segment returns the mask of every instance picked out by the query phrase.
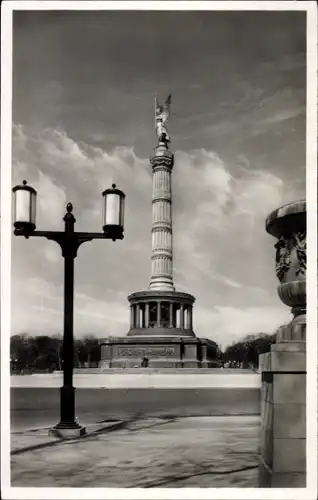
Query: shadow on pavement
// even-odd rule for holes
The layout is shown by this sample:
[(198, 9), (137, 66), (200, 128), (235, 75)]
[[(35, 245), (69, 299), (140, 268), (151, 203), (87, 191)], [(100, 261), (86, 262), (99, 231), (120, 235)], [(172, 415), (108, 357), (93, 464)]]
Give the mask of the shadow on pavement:
[[(112, 419), (100, 421), (98, 423), (114, 422), (112, 424), (90, 432), (76, 439), (58, 439), (50, 440), (46, 442), (21, 448), (11, 451), (11, 456), (17, 455), (31, 451), (53, 447), (66, 442), (75, 444), (84, 440), (93, 440), (96, 436), (125, 429), (130, 432), (136, 432), (174, 422), (176, 421), (177, 417), (162, 417), (163, 422), (150, 423), (149, 425), (144, 425), (137, 428), (129, 428), (129, 425), (146, 420), (148, 420), (148, 417), (144, 417), (138, 414), (134, 418), (119, 422)], [(23, 435), (27, 433), (33, 433), (50, 429), (50, 427), (37, 429), (32, 429), (28, 431), (18, 431), (11, 434), (16, 435)]]
[(190, 478), (195, 477), (206, 475), (227, 475), (235, 473), (242, 472), (258, 468), (260, 466), (258, 464), (230, 470), (222, 471), (211, 470), (211, 469), (195, 472), (189, 474), (173, 476), (168, 476), (159, 480), (152, 481), (140, 483), (139, 484), (135, 484), (130, 488), (140, 488), (138, 487), (147, 488), (155, 488), (159, 487), (164, 486), (170, 483), (175, 482), (186, 480)]
[[(18, 449), (11, 451), (11, 456), (22, 454), (27, 452), (52, 447), (64, 443), (72, 443), (76, 444), (77, 442), (93, 438), (99, 434), (113, 432), (117, 430), (123, 429), (129, 424), (135, 422), (139, 418), (115, 423), (111, 426), (103, 427), (99, 429), (86, 434), (77, 439), (56, 439), (47, 442)], [(30, 432), (34, 432), (37, 430), (33, 430)], [(20, 432), (18, 434), (26, 434)]]

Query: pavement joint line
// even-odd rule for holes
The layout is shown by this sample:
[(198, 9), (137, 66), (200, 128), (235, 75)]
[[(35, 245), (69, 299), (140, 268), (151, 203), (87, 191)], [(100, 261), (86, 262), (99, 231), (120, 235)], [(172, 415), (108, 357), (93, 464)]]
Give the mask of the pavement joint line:
[(171, 476), (155, 481), (151, 481), (147, 483), (141, 483), (130, 486), (132, 488), (154, 488), (159, 487), (172, 482), (182, 481), (194, 477), (201, 476), (210, 474), (213, 475), (227, 475), (242, 472), (259, 468), (258, 464), (247, 466), (241, 468), (224, 471), (211, 470), (211, 469), (191, 473), (191, 474), (175, 476)]

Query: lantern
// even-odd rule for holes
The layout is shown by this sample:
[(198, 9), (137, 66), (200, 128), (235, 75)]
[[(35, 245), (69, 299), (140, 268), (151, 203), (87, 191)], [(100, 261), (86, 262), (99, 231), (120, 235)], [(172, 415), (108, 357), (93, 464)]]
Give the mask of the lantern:
[(113, 184), (111, 189), (107, 189), (102, 193), (103, 199), (103, 231), (108, 234), (114, 236), (114, 238), (122, 236), (124, 228), (124, 212), (125, 194), (121, 190), (117, 189), (115, 184)]
[(35, 230), (36, 226), (36, 196), (37, 194), (35, 189), (27, 184), (27, 181), (24, 180), (22, 185), (17, 185), (12, 189), (14, 198), (13, 212), (14, 214), (14, 226), (17, 232), (24, 234), (27, 234)]

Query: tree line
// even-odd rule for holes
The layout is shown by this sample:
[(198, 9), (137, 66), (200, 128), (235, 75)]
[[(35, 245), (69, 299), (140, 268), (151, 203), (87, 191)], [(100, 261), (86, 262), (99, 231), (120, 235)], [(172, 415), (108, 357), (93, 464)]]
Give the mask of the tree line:
[[(51, 336), (46, 335), (34, 336), (26, 334), (12, 336), (10, 340), (10, 359), (11, 373), (40, 372), (52, 372), (56, 370), (63, 370), (63, 347), (62, 336), (58, 334)], [(74, 339), (74, 367), (78, 368), (89, 367), (98, 367), (101, 355), (101, 349), (99, 341), (94, 335), (89, 335), (81, 339)]]
[[(10, 359), (11, 373), (19, 373), (52, 372), (56, 370), (63, 370), (63, 349), (62, 336), (58, 334), (51, 336), (45, 335), (33, 336), (26, 333), (12, 336), (10, 340)], [(275, 343), (276, 339), (276, 333), (273, 334), (260, 333), (252, 335), (248, 335), (226, 347), (224, 351), (217, 349), (217, 356), (223, 366), (249, 368), (257, 369), (259, 355), (269, 351), (271, 344)], [(100, 340), (93, 335), (88, 335), (83, 338), (74, 340), (74, 368), (80, 368), (89, 367), (93, 368), (98, 367), (101, 357)]]
[(276, 342), (276, 333), (271, 334), (261, 333), (253, 335), (249, 334), (242, 339), (233, 343), (227, 347), (222, 355), (222, 363), (231, 367), (237, 367), (258, 369), (259, 355), (267, 352), (270, 350), (270, 346)]

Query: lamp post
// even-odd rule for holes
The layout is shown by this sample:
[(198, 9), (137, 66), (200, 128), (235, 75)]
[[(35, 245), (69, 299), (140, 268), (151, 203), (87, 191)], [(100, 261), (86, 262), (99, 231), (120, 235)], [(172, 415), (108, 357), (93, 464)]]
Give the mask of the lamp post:
[(64, 231), (36, 231), (36, 190), (23, 181), (22, 185), (18, 185), (13, 188), (14, 204), (14, 232), (15, 236), (34, 237), (43, 237), (56, 242), (60, 245), (64, 262), (64, 321), (63, 344), (63, 385), (60, 390), (60, 422), (49, 433), (65, 438), (72, 438), (86, 433), (84, 428), (75, 421), (75, 389), (73, 385), (73, 355), (74, 347), (73, 324), (74, 296), (74, 262), (79, 246), (84, 243), (96, 239), (110, 239), (114, 241), (118, 239), (123, 239), (124, 221), (124, 206), (125, 194), (113, 184), (111, 189), (107, 189), (102, 193), (103, 205), (103, 232), (99, 233), (87, 232), (75, 232), (74, 227), (76, 220), (73, 214), (73, 206), (69, 202), (66, 207), (66, 213), (63, 219), (65, 223)]

